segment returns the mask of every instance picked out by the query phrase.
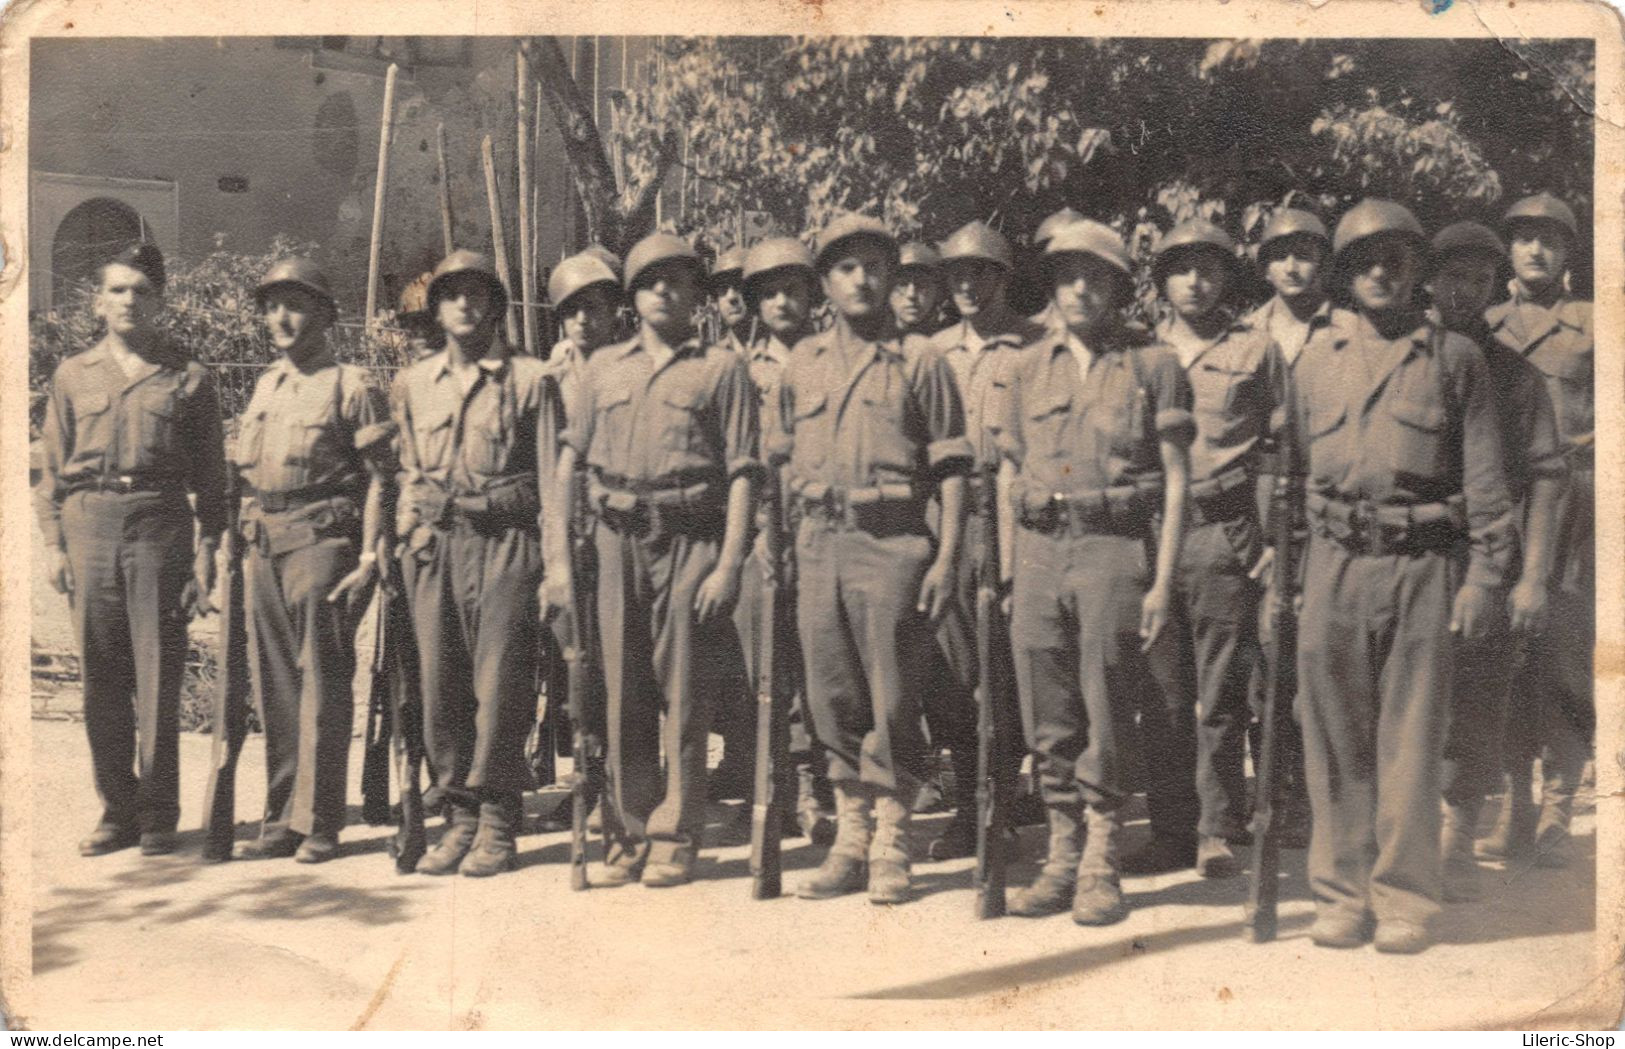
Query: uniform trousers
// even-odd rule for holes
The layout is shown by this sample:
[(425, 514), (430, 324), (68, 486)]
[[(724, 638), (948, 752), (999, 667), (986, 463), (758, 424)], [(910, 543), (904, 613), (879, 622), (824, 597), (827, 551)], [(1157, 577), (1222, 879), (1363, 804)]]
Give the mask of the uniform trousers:
[[(788, 748), (792, 759), (799, 767), (813, 760), (816, 745), (806, 707), (801, 643), (795, 627), (796, 584), (792, 581), (781, 581), (775, 599), (782, 622), (774, 666), (777, 695), (790, 697), (788, 712)], [(765, 546), (760, 540), (754, 544), (741, 575), (740, 593), (734, 619), (740, 642), (753, 713), (758, 684), (758, 671), (763, 641), (762, 603), (765, 590)]]
[(336, 835), (345, 824), (346, 776), (354, 712), (355, 632), (357, 618), (344, 603), (325, 600), (332, 588), (356, 566), (359, 536), (328, 536), (300, 549), (274, 555), (256, 544), (249, 548), (244, 565), (246, 620), (254, 695), (265, 738), (268, 789), (262, 837), (291, 830), (302, 835)]
[(539, 630), (536, 590), (541, 574), (540, 541), (534, 528), (479, 528), (467, 517), (458, 517), (449, 529), (435, 530), (428, 544), (408, 553), (403, 563), (417, 643), (424, 712), (425, 746), (435, 789), (424, 801), (431, 810), (442, 798), (463, 809), (517, 799), (532, 783), (523, 750), (535, 716)]
[(1454, 698), (1444, 753), (1443, 796), (1453, 806), (1475, 805), (1501, 785), (1503, 747), (1515, 678), (1523, 659), (1518, 640), (1510, 632), (1504, 592), (1497, 592), (1489, 628), (1479, 639), (1458, 639), (1455, 646)]
[(1367, 915), (1425, 925), (1437, 912), (1442, 894), (1440, 815), (1444, 749), (1452, 703), (1455, 661), (1449, 624), (1462, 573), (1459, 560), (1446, 551), (1374, 556), (1353, 553), (1318, 532), (1310, 538), (1300, 629), (1298, 715), (1304, 738), (1307, 783), (1314, 823), (1308, 858), (1309, 880), (1319, 910), (1358, 920)]
[(94, 779), (106, 825), (152, 833), (174, 831), (178, 821), (178, 739), (179, 697), (187, 649), (187, 612), (181, 600), (192, 571), (193, 519), (186, 499), (178, 493), (143, 492), (124, 494), (84, 491), (70, 494), (63, 504), (61, 520), (68, 562), (74, 579), (70, 610), (80, 644), (86, 730), (91, 748)]

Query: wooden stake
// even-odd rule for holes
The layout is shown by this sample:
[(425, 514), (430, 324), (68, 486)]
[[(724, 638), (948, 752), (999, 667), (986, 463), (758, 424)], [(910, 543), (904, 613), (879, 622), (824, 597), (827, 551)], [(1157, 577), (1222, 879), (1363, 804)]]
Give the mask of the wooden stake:
[(443, 237), (444, 255), (450, 255), (455, 247), (446, 155), (445, 128), (443, 123), (438, 123), (436, 129), (436, 142), (439, 183), (439, 198)]
[(387, 69), (381, 115), (381, 124), (375, 184), (375, 190), (365, 307), (365, 331), (370, 332), (375, 325), (385, 198), (387, 190), (389, 149), (391, 141), (395, 86), (399, 67), (392, 63)]
[(510, 345), (516, 345), (520, 342), (516, 298), (508, 269), (502, 216), (496, 176), (491, 138), (486, 134), (481, 143), (482, 161), (489, 207), (494, 262), (500, 282), (509, 295), (506, 319), (506, 336)]
[(526, 57), (522, 48), (516, 51), (516, 154), (518, 166), (518, 216), (520, 247), (520, 286), (522, 327), (524, 350), (529, 355), (536, 356), (534, 273), (530, 219), (531, 178), (528, 143), (530, 90)]

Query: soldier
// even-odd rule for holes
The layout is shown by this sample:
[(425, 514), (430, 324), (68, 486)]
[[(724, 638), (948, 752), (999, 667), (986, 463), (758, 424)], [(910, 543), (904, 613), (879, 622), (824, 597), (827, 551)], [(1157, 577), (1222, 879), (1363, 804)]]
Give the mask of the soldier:
[[(1294, 367), (1294, 417), (1310, 528), (1300, 622), (1298, 715), (1304, 734), (1307, 779), (1314, 820), (1308, 870), (1318, 912), (1310, 937), (1322, 947), (1355, 947), (1370, 939), (1373, 916), (1378, 951), (1410, 954), (1427, 948), (1442, 892), (1440, 853), (1441, 766), (1452, 693), (1455, 636), (1471, 640), (1483, 633), (1508, 569), (1512, 532), (1494, 401), (1483, 357), (1466, 337), (1445, 331), (1424, 315), (1413, 297), (1428, 245), (1413, 214), (1392, 201), (1365, 200), (1345, 214), (1335, 230), (1334, 257), (1355, 308), (1314, 334)], [(1465, 568), (1457, 552), (1469, 545)]]
[(407, 342), (407, 354), (409, 361), (415, 361), (431, 355), (438, 347), (440, 329), (434, 318), (427, 309), (427, 289), (433, 273), (425, 272), (411, 282), (401, 293), (396, 320)]
[[(1033, 250), (1036, 254), (1036, 258), (1029, 256), (1029, 263), (1023, 268), (1023, 272), (1031, 271), (1029, 280), (1022, 281), (1022, 285), (1038, 285), (1040, 289), (1044, 282), (1043, 270), (1044, 266), (1043, 252), (1057, 230), (1083, 219), (1083, 215), (1069, 206), (1064, 206), (1040, 222), (1033, 235)], [(1047, 329), (1056, 324), (1048, 291), (1042, 289), (1042, 304), (1029, 319)]]
[(900, 246), (898, 271), (894, 274), (889, 300), (899, 331), (931, 336), (937, 329), (940, 307), (946, 293), (939, 252), (926, 243), (910, 242)]
[[(810, 706), (818, 740), (826, 749), (837, 808), (836, 838), (822, 866), (796, 889), (802, 898), (821, 899), (867, 889), (872, 903), (902, 903), (910, 897), (910, 809), (925, 772), (920, 679), (910, 670), (932, 656), (934, 627), (950, 603), (963, 516), (964, 474), (970, 462), (962, 408), (949, 368), (921, 337), (900, 335), (887, 304), (888, 289), (899, 247), (881, 222), (846, 214), (832, 221), (819, 235), (816, 262), (824, 292), (838, 314), (834, 327), (800, 341), (781, 379), (776, 453), (788, 457), (787, 488), (803, 512), (796, 542), (799, 588), (797, 607)], [(925, 505), (934, 488), (941, 502), (941, 524), (936, 542), (926, 524)]]
[(346, 776), (354, 708), (355, 630), (377, 574), (377, 550), (392, 429), (383, 395), (364, 368), (336, 363), (326, 335), (338, 312), (325, 275), (311, 259), (289, 258), (273, 264), (255, 290), (255, 304), (282, 359), (262, 373), (241, 419), (233, 459), (244, 483), (245, 602), (253, 687), (266, 745), (267, 803), (258, 838), (235, 847), (235, 859), (293, 857), (300, 863), (319, 863), (334, 857), (346, 814)]
[(1176, 227), (1158, 244), (1152, 272), (1154, 283), (1173, 311), (1159, 334), (1184, 369), (1193, 395), (1196, 437), (1191, 447), (1186, 532), (1176, 573), (1169, 630), (1151, 656), (1152, 673), (1163, 702), (1141, 712), (1153, 840), (1143, 851), (1124, 859), (1124, 871), (1149, 874), (1194, 865), (1203, 877), (1231, 877), (1242, 871), (1233, 846), (1247, 843), (1248, 810), (1244, 766), (1250, 688), (1258, 658), (1257, 622), (1263, 537), (1258, 503), (1257, 454), (1272, 431), (1272, 416), (1283, 398), (1283, 364), (1267, 330), (1234, 319), (1227, 307), (1239, 290), (1243, 274), (1230, 236), (1210, 222), (1195, 218)]
[[(179, 698), (186, 656), (188, 606), (206, 613), (215, 575), (215, 556), (226, 517), (221, 415), (215, 383), (210, 373), (154, 326), (166, 279), (162, 256), (154, 245), (128, 246), (99, 267), (93, 308), (103, 327), (102, 337), (89, 349), (63, 360), (54, 372), (43, 428), (46, 461), (35, 499), (45, 549), (46, 573), (55, 590), (68, 596), (81, 652), (85, 721), (102, 816), (93, 832), (79, 843), (80, 854), (93, 857), (139, 844), (144, 855), (170, 854), (177, 847)], [(193, 547), (193, 515), (199, 538)]]
[(1056, 231), (1045, 248), (1054, 315), (1063, 324), (1026, 351), (1000, 381), (1005, 400), (996, 436), (1006, 460), (1001, 466), (1001, 515), (1020, 524), (1000, 551), (1012, 589), (1011, 635), (1027, 745), (1038, 757), (1050, 832), (1049, 853), (1034, 883), (1011, 899), (1011, 913), (1039, 917), (1072, 908), (1074, 922), (1090, 926), (1118, 922), (1128, 914), (1120, 886), (1120, 858), (1130, 743), (1138, 691), (1146, 674), (1145, 652), (1156, 643), (1169, 618), (1183, 532), (1188, 448), (1194, 436), (1190, 387), (1176, 357), (1164, 347), (1141, 346), (1121, 317), (1133, 294), (1131, 261), (1120, 237), (1099, 223), (1081, 219)]
[(744, 246), (736, 246), (719, 254), (715, 260), (707, 284), (707, 289), (716, 307), (721, 326), (719, 337), (721, 346), (744, 357), (750, 344), (751, 314), (743, 293), (743, 270), (746, 254)]
[[(1000, 456), (987, 427), (996, 417), (994, 380), (1021, 348), (1043, 337), (1045, 329), (1010, 308), (1007, 296), (1013, 269), (1013, 252), (1004, 236), (981, 221), (972, 221), (951, 235), (942, 245), (942, 268), (960, 321), (935, 334), (930, 345), (950, 365), (965, 410), (966, 432), (974, 453), (974, 471), (967, 487), (971, 509), (981, 505), (978, 495), (984, 468), (997, 468)], [(954, 583), (956, 600), (939, 625), (938, 640), (951, 677), (927, 696), (926, 711), (933, 747), (947, 745), (953, 770), (955, 812), (941, 837), (931, 843), (928, 855), (935, 861), (974, 855), (976, 839), (977, 719), (975, 692), (978, 682), (976, 625), (967, 618), (974, 611), (978, 581), (984, 571), (998, 572), (998, 565), (981, 565), (982, 529), (999, 527), (973, 511), (966, 519), (963, 549)], [(1011, 701), (995, 711), (1005, 749), (999, 756), (998, 774), (1011, 786), (1017, 780), (1026, 749), (1020, 741), (1019, 712)], [(995, 680), (1014, 685), (1007, 637), (995, 637), (990, 645)]]
[(395, 380), (391, 403), (400, 435), (400, 498), (396, 531), (407, 541), (403, 567), (420, 660), (426, 749), (435, 782), (424, 803), (433, 809), (442, 799), (449, 809), (446, 831), (415, 868), (425, 874), (484, 877), (514, 868), (522, 793), (532, 783), (523, 750), (535, 710), (539, 633), (536, 599), (541, 575), (539, 477), (556, 458), (556, 433), (562, 408), (543, 361), (514, 354), (498, 330), (506, 311), (506, 295), (486, 256), (459, 249), (437, 264), (427, 300), (443, 331), (445, 348), (403, 370)]
[[(1565, 867), (1570, 860), (1569, 829), (1573, 802), (1588, 755), (1595, 718), (1593, 688), (1595, 499), (1592, 304), (1569, 294), (1567, 270), (1580, 238), (1574, 211), (1554, 196), (1544, 193), (1520, 200), (1509, 209), (1504, 220), (1513, 275), (1510, 300), (1491, 308), (1486, 316), (1495, 340), (1524, 356), (1544, 377), (1568, 460), (1569, 481), (1555, 527), (1549, 630), (1530, 639), (1524, 692), (1532, 697), (1529, 712), (1510, 721), (1508, 794), (1494, 831), (1481, 845), (1480, 853), (1503, 859), (1534, 853), (1538, 864), (1549, 867)], [(1542, 760), (1541, 804), (1537, 823), (1530, 796), (1531, 760), (1538, 755)]]
[[(567, 518), (576, 497), (568, 480), (579, 458), (587, 464), (599, 570), (598, 611), (608, 703), (610, 780), (619, 821), (605, 866), (607, 883), (669, 887), (690, 881), (703, 830), (711, 664), (739, 643), (728, 616), (737, 597), (752, 509), (752, 486), (759, 474), (757, 418), (745, 359), (716, 346), (702, 346), (691, 319), (705, 288), (704, 265), (690, 244), (666, 233), (642, 239), (628, 255), (625, 282), (642, 322), (637, 336), (599, 350), (588, 362), (578, 407), (562, 438), (556, 495)], [(556, 549), (546, 597), (549, 609), (564, 606), (571, 583), (568, 558)]]
[(1521, 558), (1514, 555), (1505, 604), (1497, 602), (1484, 637), (1458, 645), (1454, 705), (1445, 753), (1444, 790), (1444, 899), (1448, 902), (1472, 901), (1480, 896), (1473, 838), (1484, 797), (1501, 781), (1502, 741), (1517, 668), (1515, 654), (1525, 639), (1542, 632), (1547, 612), (1547, 581), (1552, 559), (1551, 539), (1567, 468), (1552, 405), (1540, 371), (1519, 353), (1495, 340), (1483, 315), (1507, 251), (1493, 231), (1470, 221), (1448, 226), (1434, 237), (1428, 289), (1446, 328), (1472, 338), (1483, 352), (1495, 402), (1513, 517), (1521, 535)]

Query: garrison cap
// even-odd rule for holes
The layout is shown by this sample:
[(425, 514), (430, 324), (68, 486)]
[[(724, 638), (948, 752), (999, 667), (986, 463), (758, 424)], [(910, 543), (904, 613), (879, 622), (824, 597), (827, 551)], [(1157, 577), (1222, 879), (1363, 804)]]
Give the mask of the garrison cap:
[(272, 264), (255, 288), (254, 293), (256, 309), (264, 311), (266, 294), (274, 287), (283, 286), (299, 287), (321, 300), (332, 314), (337, 312), (336, 303), (327, 277), (315, 261), (305, 257), (287, 257)]
[(1040, 223), (1034, 234), (1034, 245), (1042, 249), (1053, 236), (1057, 230), (1085, 218), (1081, 213), (1076, 211), (1069, 206), (1065, 206), (1047, 217)]
[(661, 263), (674, 260), (684, 261), (689, 264), (703, 283), (705, 276), (705, 266), (699, 254), (689, 242), (673, 234), (656, 232), (637, 242), (628, 253), (624, 281), (626, 289), (630, 292), (638, 287), (639, 278), (652, 267)]
[(1265, 226), (1260, 239), (1259, 252), (1265, 254), (1266, 247), (1273, 241), (1296, 235), (1312, 236), (1324, 242), (1329, 248), (1331, 239), (1325, 223), (1315, 214), (1303, 209), (1289, 207), (1276, 210)]
[(621, 282), (614, 270), (597, 252), (584, 251), (563, 260), (555, 266), (549, 276), (548, 285), (548, 297), (554, 308), (562, 311), (567, 301), (577, 293), (589, 287), (602, 284), (610, 286), (618, 299), (621, 292)]
[(1010, 244), (1003, 235), (981, 220), (973, 220), (954, 232), (941, 244), (941, 261), (943, 265), (959, 260), (973, 259), (993, 263), (1009, 273), (1013, 267), (1013, 256)]
[(495, 306), (494, 312), (501, 312), (507, 309), (508, 294), (495, 272), (494, 266), (489, 256), (467, 249), (457, 249), (447, 256), (434, 268), (427, 292), (427, 308), (433, 313), (437, 308), (439, 300), (453, 280), (465, 275), (471, 275), (482, 279), (490, 290)]
[(1515, 223), (1522, 221), (1543, 221), (1555, 223), (1563, 227), (1572, 239), (1578, 239), (1578, 224), (1573, 210), (1564, 202), (1548, 192), (1542, 192), (1522, 199), (1514, 204), (1507, 212), (1502, 222), (1503, 228), (1510, 230)]
[(1424, 255), (1429, 247), (1421, 224), (1407, 208), (1391, 200), (1368, 198), (1361, 201), (1343, 215), (1336, 227), (1333, 243), (1334, 253), (1339, 256), (1356, 243), (1373, 236), (1386, 233), (1400, 234), (1414, 241)]
[(1447, 257), (1454, 254), (1474, 253), (1492, 256), (1498, 260), (1505, 259), (1507, 252), (1506, 246), (1496, 234), (1484, 225), (1476, 222), (1466, 221), (1452, 224), (1439, 231), (1431, 242), (1432, 261), (1436, 267)]
[(818, 233), (815, 261), (815, 267), (821, 273), (827, 268), (834, 250), (839, 244), (850, 239), (861, 238), (876, 241), (886, 250), (894, 262), (898, 259), (899, 250), (896, 239), (881, 221), (870, 216), (849, 212), (836, 217)]

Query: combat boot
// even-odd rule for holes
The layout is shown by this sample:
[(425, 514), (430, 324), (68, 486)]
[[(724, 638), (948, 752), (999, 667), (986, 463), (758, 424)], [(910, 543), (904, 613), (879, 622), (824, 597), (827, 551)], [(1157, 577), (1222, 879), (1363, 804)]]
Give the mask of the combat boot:
[(800, 830), (815, 846), (828, 848), (835, 839), (835, 824), (829, 817), (817, 795), (815, 770), (809, 765), (802, 765), (797, 768), (798, 780), (798, 792), (796, 808), (796, 817)]
[(1123, 828), (1121, 809), (1102, 811), (1091, 806), (1086, 809), (1086, 836), (1077, 874), (1077, 885), (1073, 906), (1073, 921), (1081, 925), (1109, 925), (1123, 920), (1128, 914), (1120, 886), (1120, 869)]
[(451, 808), (450, 822), (436, 845), (419, 860), (416, 867), (417, 872), (432, 875), (447, 875), (455, 872), (472, 846), (479, 824), (478, 811), (458, 804)]
[(505, 797), (500, 800), (483, 802), (480, 808), (478, 828), (471, 847), (460, 866), (460, 873), (468, 877), (487, 877), (516, 868), (516, 856), (515, 829), (522, 817), (522, 807), (519, 797)]
[(929, 844), (927, 851), (930, 860), (939, 861), (968, 857), (975, 854), (977, 829), (977, 754), (963, 746), (951, 751), (953, 775), (953, 788), (954, 812), (942, 835)]
[(1441, 851), (1443, 858), (1444, 900), (1452, 903), (1477, 901), (1481, 894), (1478, 865), (1474, 855), (1473, 831), (1476, 825), (1479, 803), (1458, 804), (1446, 803), (1441, 836)]
[(876, 827), (869, 850), (868, 890), (870, 902), (876, 904), (902, 904), (910, 899), (911, 877), (911, 856), (910, 833), (912, 817), (912, 800), (902, 793), (887, 791), (879, 794), (875, 802)]
[(1526, 857), (1533, 850), (1536, 813), (1531, 796), (1531, 774), (1527, 765), (1522, 769), (1506, 776), (1507, 789), (1495, 822), (1489, 834), (1476, 843), (1476, 852), (1479, 857), (1491, 860), (1509, 861)]
[(804, 899), (826, 899), (861, 891), (867, 883), (867, 862), (872, 836), (870, 821), (872, 803), (870, 794), (861, 783), (850, 781), (834, 785), (837, 815), (834, 841), (825, 860), (815, 872), (797, 886), (797, 895)]
[(1081, 833), (1082, 806), (1072, 804), (1048, 806), (1047, 815), (1050, 833), (1048, 855), (1032, 885), (1012, 894), (1008, 907), (1009, 913), (1019, 916), (1039, 917), (1062, 913), (1072, 906), (1077, 885), (1077, 870), (1082, 856)]
[(1543, 795), (1534, 835), (1535, 862), (1537, 866), (1552, 869), (1564, 869), (1570, 865), (1572, 858), (1570, 828), (1575, 792), (1572, 780), (1557, 786), (1549, 778), (1543, 788)]

